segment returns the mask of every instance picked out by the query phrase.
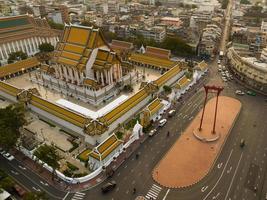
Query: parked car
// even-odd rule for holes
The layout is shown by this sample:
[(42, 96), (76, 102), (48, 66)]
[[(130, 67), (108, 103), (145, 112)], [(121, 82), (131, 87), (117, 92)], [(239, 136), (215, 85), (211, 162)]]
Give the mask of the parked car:
[(159, 127), (162, 127), (166, 124), (167, 120), (168, 119), (163, 119), (159, 121)]
[(256, 96), (256, 93), (252, 91), (248, 90), (247, 93), (248, 95), (252, 96)]
[(116, 187), (116, 182), (115, 181), (111, 181), (105, 184), (105, 185), (101, 187), (102, 192), (105, 193), (106, 193), (112, 190)]
[(4, 157), (10, 161), (14, 159), (14, 156), (8, 153), (6, 153), (2, 155), (4, 156)]
[(168, 113), (168, 117), (171, 117), (175, 115), (176, 111), (177, 110), (170, 110)]
[(219, 60), (216, 62), (219, 64), (222, 62)]
[(240, 90), (237, 90), (236, 89), (235, 94), (240, 95), (244, 95), (245, 93), (244, 92)]
[(156, 129), (152, 129), (149, 133), (150, 138), (151, 137), (155, 134), (156, 134), (157, 130)]

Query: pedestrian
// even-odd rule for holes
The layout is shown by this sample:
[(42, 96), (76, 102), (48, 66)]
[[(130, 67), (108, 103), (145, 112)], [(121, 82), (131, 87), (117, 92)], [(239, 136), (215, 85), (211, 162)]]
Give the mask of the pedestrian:
[(136, 188), (133, 188), (133, 194), (137, 193), (136, 192)]
[(168, 138), (170, 134), (170, 133), (168, 130), (167, 135)]
[(136, 157), (137, 160), (139, 158), (139, 154), (137, 152)]

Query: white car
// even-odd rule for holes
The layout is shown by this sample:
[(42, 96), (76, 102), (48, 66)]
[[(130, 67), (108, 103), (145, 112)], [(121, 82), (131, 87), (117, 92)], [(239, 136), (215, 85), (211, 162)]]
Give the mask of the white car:
[(14, 156), (8, 153), (6, 153), (2, 155), (4, 156), (4, 157), (10, 161), (14, 159)]
[(167, 120), (168, 119), (163, 119), (159, 121), (159, 127), (162, 127), (166, 124)]
[(216, 62), (219, 64), (222, 62), (219, 60)]
[(149, 136), (151, 137), (158, 131), (156, 129), (152, 129), (149, 133)]
[(240, 95), (244, 95), (245, 93), (244, 92), (240, 90), (237, 90), (236, 89), (235, 94)]

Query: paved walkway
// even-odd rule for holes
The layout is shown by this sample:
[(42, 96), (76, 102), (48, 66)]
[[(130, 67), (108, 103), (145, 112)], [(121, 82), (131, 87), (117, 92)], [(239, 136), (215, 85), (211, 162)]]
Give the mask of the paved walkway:
[[(194, 137), (193, 132), (199, 125), (201, 114), (201, 110), (189, 126), (164, 157), (154, 169), (152, 175), (154, 180), (163, 186), (171, 188), (177, 188), (186, 187), (196, 183), (202, 179), (209, 171), (212, 167), (214, 162), (222, 147), (241, 109), (241, 104), (238, 100), (228, 97), (219, 97), (219, 101), (218, 110), (216, 130), (220, 136), (219, 140), (209, 143), (203, 142)], [(212, 98), (207, 104), (203, 124), (203, 131), (209, 131), (211, 133), (213, 123), (209, 123), (213, 121), (216, 98)]]

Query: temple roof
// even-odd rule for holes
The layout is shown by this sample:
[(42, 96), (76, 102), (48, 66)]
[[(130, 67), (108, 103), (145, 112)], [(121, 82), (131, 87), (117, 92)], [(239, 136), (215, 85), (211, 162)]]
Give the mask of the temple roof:
[(103, 160), (116, 149), (119, 145), (123, 143), (123, 141), (118, 139), (115, 134), (112, 134), (103, 142), (96, 147), (95, 146), (94, 150), (88, 155), (100, 161), (101, 160)]
[(131, 61), (139, 62), (144, 64), (153, 65), (153, 66), (165, 69), (169, 69), (173, 67), (175, 64), (175, 62), (165, 58), (161, 58), (157, 56), (149, 55), (145, 54), (141, 54), (133, 53), (129, 58), (130, 62)]
[(36, 57), (33, 57), (23, 60), (10, 64), (0, 67), (0, 78), (22, 71), (38, 66), (40, 64)]
[(111, 50), (112, 49), (117, 52), (128, 50), (128, 51), (132, 49), (133, 49), (133, 43), (123, 41), (117, 40), (112, 40), (111, 46)]
[(160, 48), (148, 46), (146, 48), (145, 54), (148, 55), (158, 57), (164, 59), (169, 59), (171, 53), (170, 50)]
[[(99, 47), (94, 65), (95, 68), (100, 68), (104, 66), (108, 61), (110, 65), (114, 61), (113, 59), (116, 54), (110, 51), (108, 47), (108, 43), (105, 40), (100, 30), (92, 27), (79, 26), (73, 25), (66, 25), (64, 31), (63, 37), (61, 38), (61, 42), (57, 45), (55, 57), (55, 61), (62, 64), (77, 68), (79, 70), (84, 70), (93, 50)], [(106, 48), (105, 49), (101, 49), (104, 45)], [(105, 61), (103, 62), (100, 61)]]
[(181, 78), (180, 78), (175, 86), (175, 88), (180, 89), (182, 89), (188, 85), (191, 81), (192, 80), (188, 79), (185, 75)]
[(59, 34), (52, 29), (50, 27), (46, 19), (39, 18), (35, 18), (29, 15), (19, 15), (21, 16), (4, 17), (0, 18), (0, 44), (9, 42), (28, 38), (33, 37), (49, 37), (58, 36)]

